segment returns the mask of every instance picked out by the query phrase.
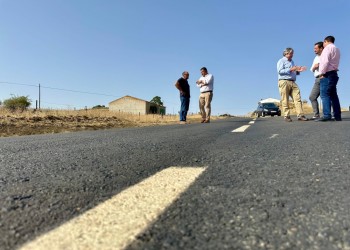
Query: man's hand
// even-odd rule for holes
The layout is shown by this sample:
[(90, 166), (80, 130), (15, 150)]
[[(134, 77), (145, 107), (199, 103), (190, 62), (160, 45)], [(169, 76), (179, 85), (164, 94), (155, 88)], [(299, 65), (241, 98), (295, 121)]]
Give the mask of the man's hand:
[(296, 71), (297, 71), (298, 66), (297, 68), (297, 66), (294, 66), (290, 68), (290, 70), (291, 72)]
[(297, 66), (297, 70), (295, 71), (302, 72), (306, 70), (306, 67), (304, 66)]
[(317, 63), (313, 66), (312, 70), (313, 72), (317, 69), (319, 68), (319, 63)]

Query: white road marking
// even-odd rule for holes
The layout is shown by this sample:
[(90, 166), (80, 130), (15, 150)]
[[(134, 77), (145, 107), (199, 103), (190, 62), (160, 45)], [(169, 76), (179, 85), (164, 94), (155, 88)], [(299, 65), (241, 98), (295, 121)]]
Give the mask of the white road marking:
[(249, 125), (244, 125), (232, 131), (233, 132), (243, 132), (251, 126)]
[(142, 232), (152, 223), (156, 220), (158, 216), (178, 198), (196, 179), (207, 168), (203, 167), (171, 167), (161, 171), (137, 184), (125, 190), (108, 200), (92, 209), (44, 235), (24, 245), (21, 249), (36, 249), (34, 250), (61, 249), (122, 249), (126, 247), (134, 240), (136, 236)]
[(271, 139), (272, 139), (278, 136), (280, 134), (274, 134), (270, 137), (268, 138)]
[(254, 124), (256, 122), (254, 121), (250, 121), (249, 124)]

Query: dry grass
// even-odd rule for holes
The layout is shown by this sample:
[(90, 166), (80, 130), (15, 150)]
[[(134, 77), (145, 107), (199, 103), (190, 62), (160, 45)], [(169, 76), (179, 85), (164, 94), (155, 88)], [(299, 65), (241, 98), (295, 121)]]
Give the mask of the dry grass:
[[(33, 134), (54, 133), (85, 130), (92, 130), (112, 128), (137, 127), (157, 125), (174, 124), (179, 121), (179, 115), (136, 115), (128, 113), (116, 112), (111, 112), (108, 110), (101, 109), (87, 110), (44, 110), (38, 111), (30, 110), (23, 112), (10, 112), (5, 109), (0, 109), (0, 136), (29, 135)], [(188, 121), (192, 123), (198, 122), (201, 120), (200, 115), (188, 115)], [(217, 117), (213, 117), (213, 119), (217, 119)]]
[[(311, 105), (307, 103), (303, 103), (303, 106), (304, 114), (309, 115), (307, 114), (313, 115), (313, 110)], [(297, 114), (295, 109), (293, 104), (292, 106), (291, 104), (291, 113), (292, 115), (296, 115)], [(345, 108), (341, 108), (342, 111), (347, 111), (349, 110)], [(322, 112), (322, 106), (320, 109), (320, 112)]]
[[(303, 103), (303, 108), (304, 114), (308, 116), (309, 115), (313, 116), (313, 110), (311, 105), (307, 103)], [(290, 109), (290, 114), (293, 115), (297, 115), (297, 114), (293, 101), (290, 101), (289, 105)], [(250, 117), (254, 117), (257, 115), (253, 112), (252, 112), (248, 114)], [(346, 108), (341, 108), (342, 111), (348, 111), (348, 109)], [(322, 106), (320, 109), (320, 112), (322, 112)], [(282, 112), (282, 117), (283, 115), (283, 110)], [(281, 106), (280, 109), (282, 110)]]

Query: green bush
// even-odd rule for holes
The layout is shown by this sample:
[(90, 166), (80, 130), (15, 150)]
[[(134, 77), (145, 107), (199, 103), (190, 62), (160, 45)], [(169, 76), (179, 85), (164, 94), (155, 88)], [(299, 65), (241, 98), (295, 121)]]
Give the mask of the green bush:
[(31, 101), (28, 96), (15, 96), (13, 95), (12, 97), (3, 101), (3, 104), (5, 108), (11, 110), (9, 111), (14, 111), (18, 110), (23, 111), (27, 109), (31, 104)]

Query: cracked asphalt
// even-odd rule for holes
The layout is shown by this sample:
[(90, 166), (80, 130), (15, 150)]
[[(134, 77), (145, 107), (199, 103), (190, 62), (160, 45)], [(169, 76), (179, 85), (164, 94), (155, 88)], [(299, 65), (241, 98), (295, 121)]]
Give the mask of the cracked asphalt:
[(6, 138), (0, 138), (0, 249), (14, 249), (94, 207), (113, 196), (162, 170), (171, 166), (207, 166), (206, 171), (152, 224), (129, 245), (127, 249), (325, 249), (350, 249), (350, 180), (350, 136), (348, 129), (350, 122), (350, 113), (344, 112), (343, 122), (316, 123), (312, 121), (285, 123), (281, 117), (259, 118), (243, 133), (232, 133), (233, 130), (249, 123), (250, 118), (231, 118), (210, 123), (96, 131)]

